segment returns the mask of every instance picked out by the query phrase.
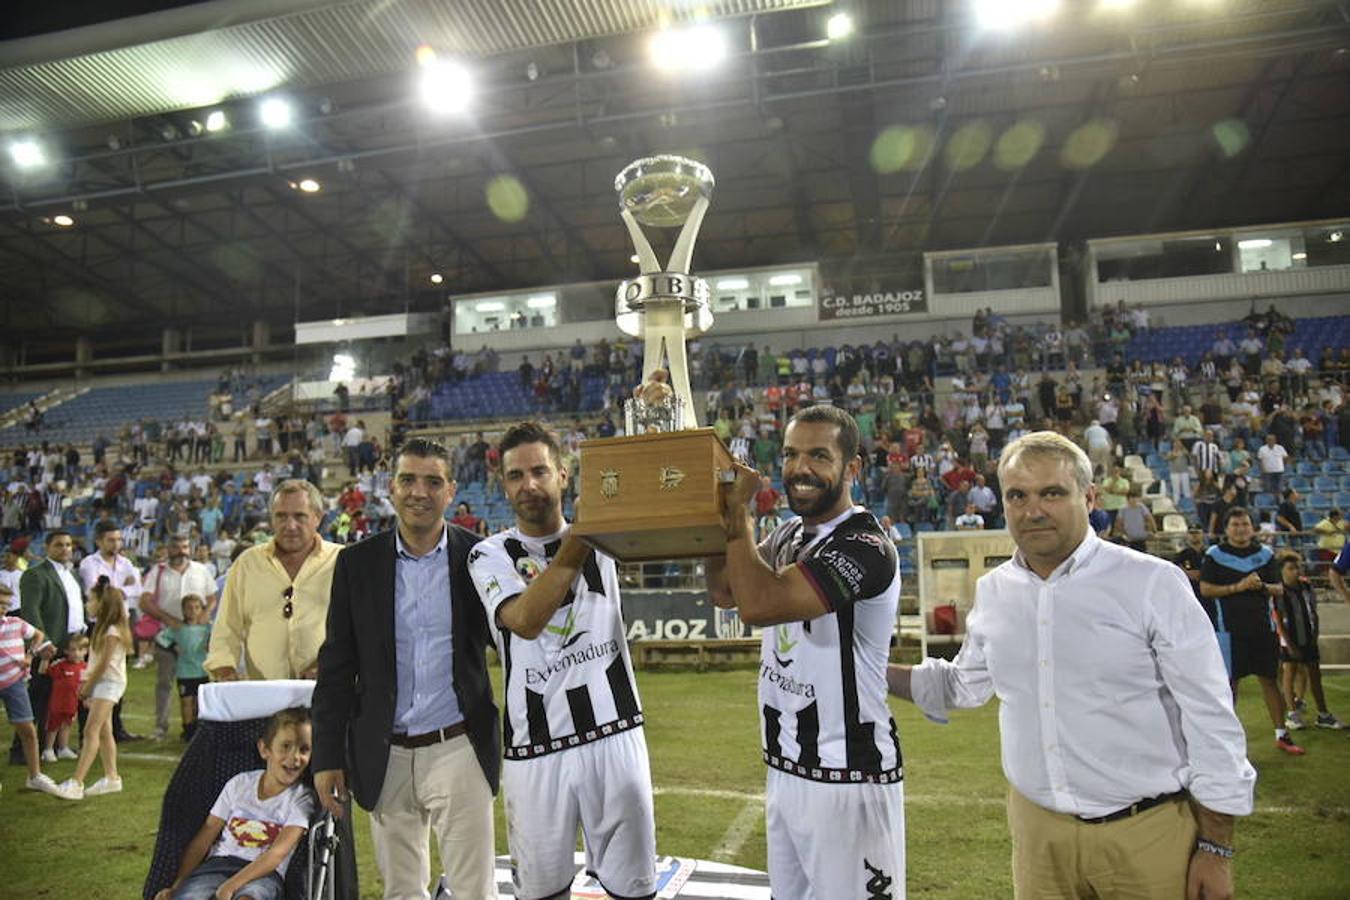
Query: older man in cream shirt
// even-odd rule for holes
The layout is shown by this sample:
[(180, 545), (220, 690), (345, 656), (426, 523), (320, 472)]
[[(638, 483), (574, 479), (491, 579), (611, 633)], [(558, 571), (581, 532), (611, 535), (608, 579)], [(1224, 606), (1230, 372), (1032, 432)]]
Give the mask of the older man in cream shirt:
[(1094, 494), (1090, 463), (1081, 448), (1053, 432), (1035, 432), (1007, 445), (999, 461), (1007, 523), (1017, 548), (1015, 557), (979, 579), (965, 643), (954, 661), (929, 659), (919, 666), (889, 666), (888, 687), (940, 722), (951, 708), (978, 706), (998, 696), (1003, 769), (1010, 784), (1008, 808), (1016, 898), (1177, 898), (1219, 900), (1231, 897), (1234, 818), (1252, 812), (1255, 771), (1246, 758), (1245, 735), (1232, 707), (1227, 678), (1212, 627), (1180, 569), (1161, 559), (1103, 541), (1087, 527)]
[(319, 538), (318, 529), (323, 513), (323, 499), (317, 488), (303, 480), (286, 480), (273, 491), (270, 504), (273, 541), (245, 550), (230, 567), (205, 665), (213, 680), (314, 678), (319, 650), (323, 641), (334, 568), (340, 546)]

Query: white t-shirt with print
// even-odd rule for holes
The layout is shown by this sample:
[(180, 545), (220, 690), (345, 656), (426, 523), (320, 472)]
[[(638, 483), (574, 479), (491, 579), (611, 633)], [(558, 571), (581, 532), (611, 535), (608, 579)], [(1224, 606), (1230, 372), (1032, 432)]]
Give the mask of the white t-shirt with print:
[[(210, 811), (210, 815), (221, 819), (226, 823), (211, 851), (210, 856), (225, 856), (253, 861), (269, 849), (286, 826), (307, 828), (314, 813), (315, 802), (308, 788), (298, 782), (271, 798), (259, 799), (259, 791), (264, 770), (242, 772), (228, 781)], [(284, 879), (287, 866), (290, 860), (289, 856), (277, 867), (277, 874)]]

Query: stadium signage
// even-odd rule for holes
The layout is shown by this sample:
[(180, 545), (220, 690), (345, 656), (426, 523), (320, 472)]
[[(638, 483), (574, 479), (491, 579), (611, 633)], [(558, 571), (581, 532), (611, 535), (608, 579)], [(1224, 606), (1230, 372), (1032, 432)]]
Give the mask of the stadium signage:
[(827, 285), (822, 287), (819, 305), (819, 319), (824, 320), (879, 317), (884, 316), (928, 313), (927, 300), (923, 289), (881, 290), (857, 293), (838, 291)]

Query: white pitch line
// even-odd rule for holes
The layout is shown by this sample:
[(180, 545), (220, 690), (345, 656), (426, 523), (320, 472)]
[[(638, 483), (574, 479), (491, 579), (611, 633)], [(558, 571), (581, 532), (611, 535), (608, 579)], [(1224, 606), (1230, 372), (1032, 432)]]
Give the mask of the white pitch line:
[(710, 858), (715, 861), (732, 862), (750, 836), (763, 814), (763, 804), (761, 800), (749, 800), (741, 808), (712, 852)]
[[(982, 797), (945, 794), (906, 792), (906, 802), (924, 805), (936, 804), (975, 807), (1003, 807), (1007, 804), (1003, 797)], [(654, 788), (654, 794), (661, 795), (700, 797), (743, 800), (749, 803), (762, 803), (765, 797), (762, 792), (739, 791), (724, 789), (707, 789), (672, 786)], [(1274, 806), (1257, 805), (1255, 813), (1278, 815), (1288, 815), (1312, 812), (1312, 807)], [(1350, 815), (1350, 809), (1331, 808), (1324, 811), (1330, 815), (1342, 816)]]
[(182, 759), (178, 756), (167, 754), (124, 752), (119, 750), (118, 757), (122, 759), (169, 762), (177, 763)]

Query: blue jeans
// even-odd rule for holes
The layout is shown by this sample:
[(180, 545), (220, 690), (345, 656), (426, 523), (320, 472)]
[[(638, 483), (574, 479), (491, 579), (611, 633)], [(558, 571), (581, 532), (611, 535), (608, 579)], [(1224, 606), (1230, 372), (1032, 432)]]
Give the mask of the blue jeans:
[[(172, 895), (173, 900), (214, 900), (216, 890), (226, 881), (249, 864), (248, 860), (225, 856), (211, 856), (201, 863)], [(235, 893), (235, 897), (247, 897), (253, 900), (284, 900), (284, 884), (278, 873), (274, 872), (246, 884)]]

